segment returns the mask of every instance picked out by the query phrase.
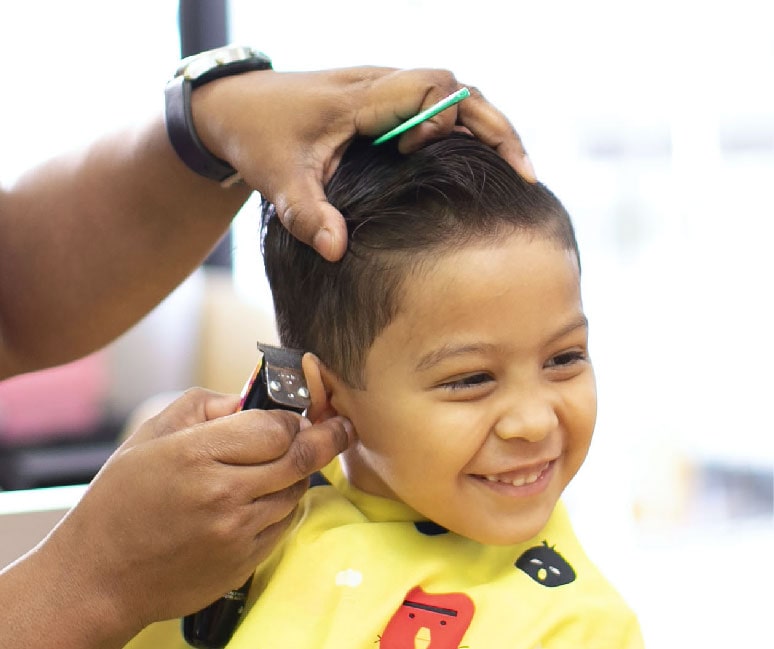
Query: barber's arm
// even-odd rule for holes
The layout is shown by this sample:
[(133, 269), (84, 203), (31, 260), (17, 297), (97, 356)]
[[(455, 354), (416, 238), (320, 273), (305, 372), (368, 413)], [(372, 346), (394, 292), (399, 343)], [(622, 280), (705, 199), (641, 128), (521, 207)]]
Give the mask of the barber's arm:
[[(198, 265), (219, 239), (253, 188), (260, 191), (276, 204), (281, 218), (296, 236), (316, 247), (327, 259), (339, 259), (345, 248), (344, 225), (337, 211), (325, 201), (323, 187), (350, 139), (357, 133), (376, 136), (457, 89), (460, 83), (447, 71), (363, 67), (307, 73), (249, 72), (218, 79), (195, 90), (192, 97), (193, 122), (202, 142), (213, 154), (231, 164), (247, 182), (225, 189), (217, 182), (198, 175), (181, 162), (169, 142), (161, 114), (130, 130), (106, 136), (80, 151), (51, 160), (23, 175), (12, 187), (0, 193), (0, 378), (72, 360), (108, 343), (147, 313)], [(505, 117), (475, 91), (473, 96), (403, 135), (399, 145), (406, 152), (461, 125), (492, 145), (528, 177), (531, 172), (520, 141)]]
[(196, 175), (181, 163), (170, 146), (161, 115), (138, 128), (103, 137), (85, 149), (50, 161), (24, 175), (7, 191), (0, 194), (0, 378), (68, 361), (101, 347), (129, 328), (179, 284), (203, 259), (225, 231), (250, 192), (245, 186), (224, 190), (218, 184)]
[(306, 476), (321, 468), (348, 445), (352, 427), (340, 417), (312, 427), (307, 420), (286, 411), (237, 410), (239, 398), (194, 389), (138, 429), (109, 460), (86, 491), (82, 499), (41, 545), (0, 574), (0, 646), (18, 649), (110, 649), (121, 647), (150, 622), (183, 616), (207, 606), (228, 591), (241, 586), (279, 539), (306, 487)]

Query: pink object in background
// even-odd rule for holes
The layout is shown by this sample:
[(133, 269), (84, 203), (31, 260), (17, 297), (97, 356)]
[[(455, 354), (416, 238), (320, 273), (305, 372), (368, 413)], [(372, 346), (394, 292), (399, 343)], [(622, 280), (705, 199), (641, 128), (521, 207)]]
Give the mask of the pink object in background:
[(22, 375), (0, 382), (0, 443), (25, 444), (64, 438), (76, 438), (91, 433), (99, 423), (103, 414), (109, 379), (105, 352), (98, 352), (80, 360), (62, 366)]

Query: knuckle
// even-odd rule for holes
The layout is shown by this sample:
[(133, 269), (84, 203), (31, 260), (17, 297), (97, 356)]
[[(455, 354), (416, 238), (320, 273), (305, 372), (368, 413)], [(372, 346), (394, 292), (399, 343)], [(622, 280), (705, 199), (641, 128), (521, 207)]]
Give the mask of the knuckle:
[(435, 84), (444, 88), (456, 88), (458, 82), (454, 74), (451, 70), (443, 68), (438, 68), (436, 69), (429, 70)]
[[(235, 495), (235, 491), (232, 485), (227, 480), (221, 479), (209, 480), (205, 492), (206, 503), (211, 507), (219, 511), (223, 511), (228, 512), (230, 505), (233, 501)], [(228, 515), (223, 517), (227, 519)]]
[(200, 387), (192, 387), (185, 390), (179, 398), (179, 399), (171, 404), (171, 408), (179, 409), (182, 415), (194, 415), (202, 409), (207, 398), (212, 394), (210, 391)]
[(294, 439), (297, 428), (290, 414), (282, 411), (262, 411), (267, 416), (261, 418), (258, 427), (265, 440), (267, 447), (277, 456), (285, 453), (290, 447)]
[(296, 211), (293, 206), (284, 206), (284, 209), (277, 209), (277, 216), (284, 227), (292, 234), (294, 234), (294, 229), (297, 225), (296, 215)]
[(292, 503), (291, 510), (294, 508), (306, 492), (309, 486), (309, 480), (305, 478), (286, 488), (286, 497), (289, 503)]
[(223, 515), (218, 517), (212, 524), (211, 533), (212, 540), (221, 546), (229, 546), (238, 541), (243, 529), (243, 527), (237, 517)]
[(184, 391), (182, 398), (190, 401), (197, 402), (201, 401), (206, 395), (210, 394), (210, 392), (204, 388), (200, 387), (190, 387)]
[(317, 453), (315, 448), (311, 441), (305, 439), (297, 438), (291, 447), (290, 454), (290, 459), (295, 470), (299, 476), (305, 477), (318, 468), (317, 463)]
[(276, 522), (269, 526), (277, 533), (282, 533), (290, 527), (294, 520), (298, 510), (298, 505), (296, 504), (291, 508), (286, 515)]
[(262, 503), (261, 522), (260, 527), (269, 527), (279, 521), (291, 514), (298, 506), (299, 502), (306, 491), (307, 481), (302, 481), (284, 489), (280, 492), (275, 493), (272, 498), (266, 500)]
[(466, 85), (466, 86), (470, 92), (472, 97), (476, 99), (485, 99), (484, 95), (481, 91), (477, 86)]
[(152, 426), (152, 436), (156, 438), (164, 437), (196, 423), (202, 419), (204, 406), (207, 398), (213, 393), (203, 388), (189, 388), (174, 400), (167, 404), (144, 424)]
[(295, 518), (296, 509), (294, 508), (289, 514), (277, 521), (269, 525), (256, 530), (254, 537), (255, 541), (253, 545), (254, 553), (253, 561), (256, 562), (266, 557), (276, 545), (281, 537), (291, 525)]

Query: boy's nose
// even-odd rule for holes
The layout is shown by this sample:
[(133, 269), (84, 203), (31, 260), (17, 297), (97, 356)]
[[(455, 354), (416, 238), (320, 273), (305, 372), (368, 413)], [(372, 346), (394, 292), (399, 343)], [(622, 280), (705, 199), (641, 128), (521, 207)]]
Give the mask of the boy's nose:
[(529, 394), (522, 394), (514, 398), (508, 408), (497, 421), (494, 427), (495, 434), (502, 439), (521, 438), (531, 442), (540, 441), (557, 428), (559, 422), (554, 402), (548, 395), (537, 392)]

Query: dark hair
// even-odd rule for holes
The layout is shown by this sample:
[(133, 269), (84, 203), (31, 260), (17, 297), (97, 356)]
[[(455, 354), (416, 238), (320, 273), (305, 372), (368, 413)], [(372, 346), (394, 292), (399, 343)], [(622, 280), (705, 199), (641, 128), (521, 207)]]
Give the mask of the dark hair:
[(341, 262), (330, 263), (308, 246), (293, 238), (275, 217), (273, 204), (262, 203), (262, 239), (266, 272), (273, 295), (279, 336), (282, 345), (315, 353), (338, 377), (355, 387), (363, 387), (362, 367), (370, 345), (396, 314), (399, 305), (401, 286), (408, 273), (422, 268), (443, 253), (466, 246), (472, 242), (495, 241), (521, 230), (545, 236), (578, 255), (577, 243), (569, 215), (555, 196), (544, 185), (527, 183), (494, 150), (468, 135), (456, 134), (433, 143), (408, 156), (399, 153), (394, 145), (373, 146), (370, 141), (356, 140), (351, 144), (325, 190), (329, 201), (345, 216), (348, 232), (348, 248)]

